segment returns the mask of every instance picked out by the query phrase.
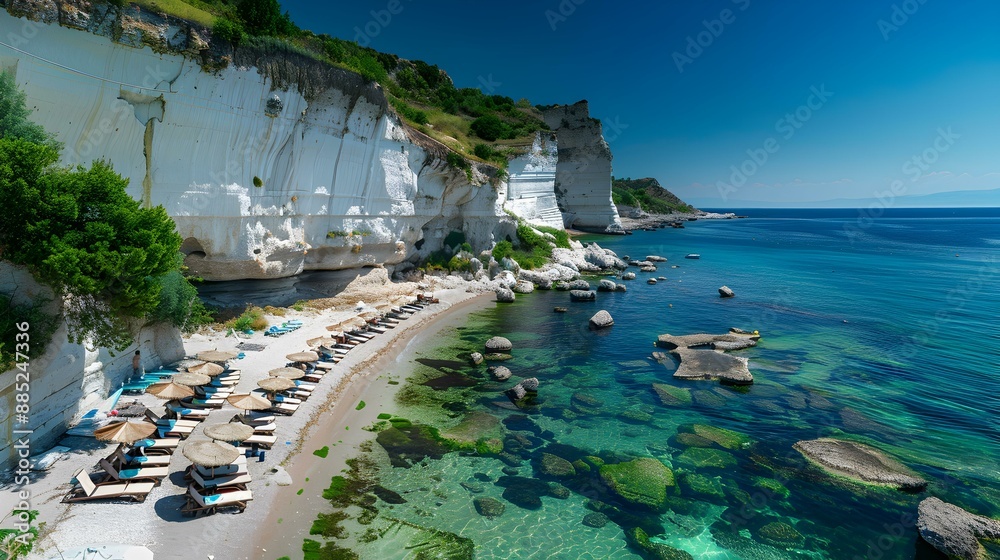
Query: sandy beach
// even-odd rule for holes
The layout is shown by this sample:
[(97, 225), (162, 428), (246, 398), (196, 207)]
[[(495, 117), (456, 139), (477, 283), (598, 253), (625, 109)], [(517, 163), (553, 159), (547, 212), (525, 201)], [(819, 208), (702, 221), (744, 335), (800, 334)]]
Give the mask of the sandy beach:
[[(33, 473), (30, 489), (43, 526), (31, 559), (57, 558), (66, 550), (85, 546), (114, 543), (148, 546), (158, 558), (256, 559), (277, 557), (301, 550), (302, 539), (321, 504), (319, 494), (329, 484), (329, 476), (310, 476), (319, 472), (336, 473), (370, 433), (361, 429), (392, 404), (387, 374), (403, 353), (470, 312), (490, 304), (492, 294), (460, 281), (431, 284), (430, 288), (441, 303), (429, 305), (394, 328), (351, 350), (317, 387), (294, 415), (277, 417), (276, 442), (263, 462), (249, 461), (253, 499), (243, 514), (220, 513), (193, 518), (180, 515), (186, 485), (182, 472), (190, 463), (178, 450), (171, 456), (169, 476), (142, 503), (102, 502), (63, 504), (59, 502), (71, 487), (69, 481), (80, 468), (94, 473), (97, 462), (111, 453), (116, 445), (82, 437), (67, 437), (60, 443), (72, 449), (47, 471)], [(305, 323), (302, 328), (274, 339), (255, 334), (247, 342), (268, 345), (260, 352), (247, 351), (244, 359), (231, 361), (231, 367), (243, 371), (236, 393), (247, 393), (274, 368), (285, 365), (285, 354), (307, 349), (307, 340), (328, 334), (326, 327), (356, 315), (351, 303), (361, 299), (373, 305), (416, 290), (416, 284), (389, 284), (362, 280), (326, 304), (332, 307), (270, 318), (272, 323), (298, 318)], [(184, 340), (188, 356), (207, 349), (233, 350), (238, 341), (221, 333), (213, 335), (198, 334)], [(213, 412), (187, 440), (203, 440), (206, 426), (227, 422), (238, 411), (229, 406)], [(138, 397), (123, 397), (122, 401), (135, 399), (157, 412), (163, 411), (163, 402), (146, 393)], [(269, 542), (287, 541), (287, 551), (264, 550)], [(323, 460), (311, 453), (324, 446), (330, 446), (329, 456)], [(4, 494), (2, 506), (8, 510), (14, 507), (13, 494)], [(367, 401), (363, 410), (356, 410), (360, 399)]]

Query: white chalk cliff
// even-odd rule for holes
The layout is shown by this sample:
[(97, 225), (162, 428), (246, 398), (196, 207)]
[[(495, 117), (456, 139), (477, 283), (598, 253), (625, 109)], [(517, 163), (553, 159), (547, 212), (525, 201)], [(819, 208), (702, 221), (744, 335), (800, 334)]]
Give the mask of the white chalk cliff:
[(581, 101), (571, 105), (559, 105), (546, 109), (543, 114), (546, 123), (558, 136), (558, 160), (555, 182), (555, 191), (565, 226), (587, 231), (618, 233), (623, 231), (618, 213), (611, 197), (612, 154), (603, 136), (601, 122), (590, 117), (588, 101)]
[(529, 151), (525, 154), (512, 159), (508, 166), (509, 177), (508, 182), (506, 208), (533, 225), (547, 226), (559, 229), (563, 228), (563, 218), (555, 195), (554, 186), (558, 162), (558, 147), (555, 135), (548, 132), (539, 132)]

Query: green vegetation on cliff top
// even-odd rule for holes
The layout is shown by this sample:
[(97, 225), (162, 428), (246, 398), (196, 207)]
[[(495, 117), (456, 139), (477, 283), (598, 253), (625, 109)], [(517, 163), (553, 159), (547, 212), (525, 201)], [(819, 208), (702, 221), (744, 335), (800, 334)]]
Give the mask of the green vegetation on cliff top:
[(688, 213), (696, 211), (694, 207), (684, 202), (675, 195), (661, 186), (655, 178), (632, 179), (628, 178), (612, 178), (612, 196), (614, 204), (628, 206), (639, 207), (645, 212), (655, 214), (668, 214), (673, 212)]

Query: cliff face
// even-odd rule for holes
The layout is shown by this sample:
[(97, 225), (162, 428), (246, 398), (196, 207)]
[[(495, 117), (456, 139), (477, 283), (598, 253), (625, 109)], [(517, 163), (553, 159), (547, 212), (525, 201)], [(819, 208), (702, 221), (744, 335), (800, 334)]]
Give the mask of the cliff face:
[(530, 150), (525, 154), (511, 160), (508, 167), (509, 175), (505, 207), (532, 224), (562, 229), (563, 221), (554, 190), (554, 186), (558, 163), (558, 146), (554, 133), (538, 132)]
[[(191, 51), (194, 31), (138, 24), (124, 16), (94, 12), (86, 22), (89, 33), (52, 25), (35, 25), (22, 53), (0, 47), (0, 66), (14, 70), (36, 120), (65, 144), (64, 158), (69, 164), (105, 158), (130, 181), (129, 194), (149, 205), (163, 205), (176, 222), (191, 270), (209, 280), (284, 277), (309, 269), (334, 269), (401, 262), (411, 254), (418, 239), (428, 239), (421, 249), (433, 250), (440, 228), (462, 229), (473, 246), (488, 248), (503, 220), (501, 191), (476, 169), (471, 182), (464, 172), (447, 166), (442, 155), (417, 143), (388, 108), (380, 89), (339, 68), (306, 99), (297, 84), (280, 91), (271, 76), (298, 77), (296, 61), (279, 61), (263, 69), (234, 64), (213, 74), (205, 72), (195, 60), (146, 46), (162, 37), (173, 50)], [(0, 28), (17, 29), (20, 22), (0, 11)]]
[(589, 105), (585, 100), (572, 105), (551, 107), (542, 112), (545, 122), (559, 136), (558, 161), (555, 180), (555, 191), (565, 226), (587, 231), (607, 233), (618, 233), (622, 231), (620, 219), (611, 197), (611, 151), (603, 136), (601, 122), (589, 116)]

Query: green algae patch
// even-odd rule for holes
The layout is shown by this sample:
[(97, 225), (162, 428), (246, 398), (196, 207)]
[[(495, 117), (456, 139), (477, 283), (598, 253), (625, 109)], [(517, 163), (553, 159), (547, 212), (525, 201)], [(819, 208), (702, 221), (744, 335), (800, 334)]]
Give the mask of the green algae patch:
[(674, 437), (677, 443), (685, 447), (699, 447), (708, 448), (713, 447), (714, 442), (694, 433), (680, 432)]
[(694, 424), (687, 426), (681, 426), (680, 431), (694, 434), (713, 442), (726, 449), (735, 450), (746, 448), (750, 445), (752, 440), (744, 434), (735, 431), (703, 424)]
[(647, 533), (639, 527), (636, 527), (625, 531), (626, 540), (631, 547), (643, 553), (643, 557), (659, 560), (694, 560), (693, 556), (685, 551), (679, 550), (664, 544), (651, 541)]
[(538, 466), (540, 471), (544, 474), (556, 477), (568, 477), (577, 475), (576, 469), (572, 463), (565, 459), (556, 455), (548, 453), (542, 453)]
[(365, 401), (362, 400), (361, 402), (360, 400), (355, 409), (355, 410), (359, 411), (365, 408), (367, 406), (366, 405)]
[(675, 483), (673, 472), (668, 467), (658, 460), (653, 458), (640, 458), (628, 462), (613, 464), (606, 464), (600, 467), (600, 473), (601, 477), (614, 494), (631, 503), (642, 505), (657, 511), (665, 510), (667, 498), (667, 487), (673, 487)]
[(322, 492), (322, 497), (327, 500), (336, 501), (340, 500), (347, 492), (351, 485), (349, 480), (343, 476), (339, 475), (332, 477), (329, 487)]
[(757, 532), (758, 539), (767, 544), (781, 548), (789, 548), (802, 546), (804, 539), (803, 535), (793, 527), (787, 523), (780, 521), (773, 521), (761, 527)]
[(325, 458), (328, 456), (329, 452), (329, 446), (325, 446), (320, 449), (314, 450), (313, 454), (321, 458)]
[(677, 457), (678, 462), (690, 467), (697, 469), (704, 468), (714, 468), (725, 469), (734, 467), (738, 464), (736, 458), (731, 454), (725, 451), (714, 449), (692, 447), (687, 449)]
[(310, 539), (305, 539), (302, 548), (304, 560), (358, 560), (359, 556), (350, 550), (339, 547), (334, 543), (327, 543), (323, 544)]
[(501, 423), (498, 417), (482, 412), (474, 412), (465, 416), (459, 424), (439, 434), (445, 445), (457, 449), (478, 449), (480, 444), (492, 440), (499, 441), (499, 447), (495, 442), (485, 447), (498, 450), (490, 452), (499, 453), (502, 449), (502, 443), (500, 439), (502, 435)]
[(381, 413), (377, 415), (377, 419), (380, 420), (388, 420), (393, 417), (392, 416), (391, 414), (387, 413)]
[(775, 479), (763, 477), (754, 477), (752, 481), (753, 486), (771, 495), (786, 499), (790, 496), (790, 492), (788, 488), (784, 486), (781, 482)]
[(314, 521), (310, 529), (310, 535), (318, 535), (329, 538), (336, 538), (338, 539), (345, 538), (348, 534), (347, 530), (340, 524), (350, 517), (342, 511), (336, 511), (328, 514), (320, 513)]
[(653, 383), (652, 388), (662, 403), (667, 406), (689, 406), (692, 402), (692, 396), (690, 390), (685, 388), (675, 387), (671, 385), (658, 383)]
[(688, 473), (681, 479), (685, 487), (692, 493), (711, 500), (721, 500), (725, 498), (725, 492), (721, 482), (717, 477), (710, 477), (695, 473)]
[(304, 491), (304, 489), (300, 489), (295, 493), (298, 495), (302, 495)]

